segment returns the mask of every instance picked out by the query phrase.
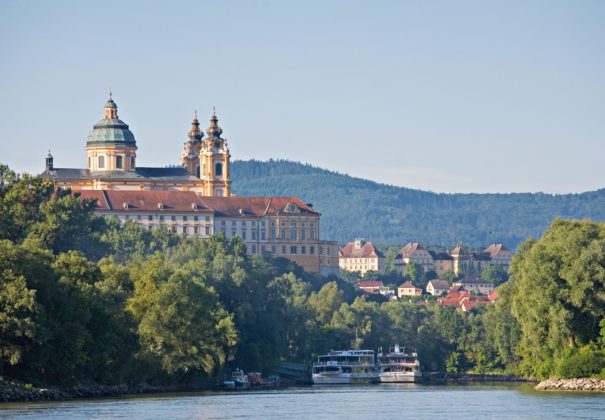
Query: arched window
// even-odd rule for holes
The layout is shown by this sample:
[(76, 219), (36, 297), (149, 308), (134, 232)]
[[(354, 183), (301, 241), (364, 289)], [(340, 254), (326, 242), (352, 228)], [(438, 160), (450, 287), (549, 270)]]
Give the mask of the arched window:
[(216, 163), (215, 166), (215, 176), (222, 176), (223, 172), (222, 174), (223, 170), (222, 163)]
[(301, 224), (300, 239), (304, 241), (306, 238), (306, 233), (305, 228), (306, 230), (306, 224), (304, 222), (302, 223)]
[(281, 238), (282, 240), (286, 240), (286, 223), (282, 222), (281, 225)]
[(195, 174), (196, 172), (196, 177), (200, 178), (200, 169), (199, 165), (196, 165)]
[(290, 240), (292, 241), (296, 241), (297, 239), (297, 226), (296, 222), (291, 222), (290, 231)]
[(315, 227), (313, 222), (310, 222), (309, 225), (309, 240), (314, 240), (315, 238)]
[(133, 156), (131, 156), (130, 161), (130, 168), (131, 170), (135, 169), (135, 157)]

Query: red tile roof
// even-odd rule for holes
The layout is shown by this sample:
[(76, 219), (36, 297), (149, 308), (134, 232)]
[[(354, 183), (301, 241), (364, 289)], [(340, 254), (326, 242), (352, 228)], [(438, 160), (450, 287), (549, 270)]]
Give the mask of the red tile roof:
[[(84, 200), (97, 199), (97, 209), (106, 211), (119, 210), (159, 211), (158, 204), (162, 205), (163, 210), (168, 210), (186, 212), (196, 211), (203, 212), (214, 212), (216, 217), (252, 216), (257, 217), (287, 213), (286, 206), (292, 202), (301, 214), (319, 215), (311, 207), (295, 197), (208, 197), (200, 196), (194, 192), (174, 191), (131, 191), (109, 190), (85, 190), (77, 192)], [(193, 204), (197, 205), (195, 210)]]
[(400, 286), (397, 288), (406, 288), (408, 289), (410, 288), (419, 289), (409, 281), (407, 281)]
[(488, 300), (491, 302), (495, 302), (498, 298), (498, 290), (496, 287), (488, 296)]
[[(225, 216), (229, 216), (250, 215), (259, 217), (266, 215), (275, 215), (287, 213), (286, 206), (291, 203), (295, 204), (297, 208), (297, 212), (310, 215), (320, 215), (315, 210), (298, 198), (294, 197), (246, 197), (242, 196), (222, 197), (205, 197), (198, 197), (208, 208), (213, 209), (218, 217)], [(243, 214), (239, 211), (243, 209)]]
[(398, 258), (408, 258), (417, 250), (425, 250), (425, 248), (419, 243), (413, 243), (411, 242), (406, 245), (399, 251)]
[(340, 248), (339, 256), (345, 258), (384, 258), (384, 255), (370, 242), (365, 243), (361, 248), (356, 248), (354, 243), (350, 242), (341, 249)]
[(484, 252), (489, 254), (493, 258), (501, 251), (511, 251), (501, 243), (495, 243), (493, 244), (492, 244), (484, 250)]
[(360, 281), (359, 286), (359, 288), (370, 288), (383, 287), (384, 285), (382, 281)]
[[(109, 190), (86, 190), (77, 192), (82, 200), (86, 200), (97, 199), (97, 209), (108, 211), (152, 211), (156, 212), (162, 210), (166, 211), (187, 212), (197, 211), (210, 213), (212, 211), (207, 208), (196, 193), (192, 192), (156, 191), (131, 191)], [(162, 208), (159, 208), (160, 203)]]

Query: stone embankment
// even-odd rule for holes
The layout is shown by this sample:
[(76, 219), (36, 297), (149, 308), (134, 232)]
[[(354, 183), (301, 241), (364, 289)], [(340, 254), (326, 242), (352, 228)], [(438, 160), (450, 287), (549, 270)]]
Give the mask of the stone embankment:
[(11, 383), (4, 381), (0, 381), (0, 402), (19, 402), (32, 401), (55, 400), (68, 400), (82, 398), (94, 398), (132, 394), (159, 392), (169, 392), (177, 390), (176, 387), (157, 387), (145, 385), (130, 386), (126, 385), (117, 385), (113, 386), (101, 385), (81, 385), (65, 388), (37, 388), (16, 383)]
[(605, 379), (587, 378), (572, 378), (570, 379), (549, 379), (541, 382), (534, 388), (538, 390), (561, 391), (590, 391), (605, 392)]

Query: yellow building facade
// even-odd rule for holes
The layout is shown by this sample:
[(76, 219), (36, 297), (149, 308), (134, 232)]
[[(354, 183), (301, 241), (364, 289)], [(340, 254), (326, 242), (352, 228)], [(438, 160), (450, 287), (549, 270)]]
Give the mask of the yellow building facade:
[(60, 187), (70, 188), (74, 191), (91, 190), (167, 191), (190, 191), (205, 196), (223, 196), (227, 197), (231, 195), (230, 165), (230, 155), (226, 140), (221, 137), (223, 131), (218, 124), (218, 119), (214, 111), (211, 117), (205, 140), (196, 115), (192, 123), (181, 159), (182, 167), (142, 167), (137, 164), (137, 146), (135, 137), (126, 123), (119, 119), (117, 106), (111, 94), (104, 107), (103, 118), (95, 124), (86, 141), (87, 166), (83, 169), (75, 168), (55, 168), (53, 156), (46, 159), (46, 170), (42, 175), (55, 180)]

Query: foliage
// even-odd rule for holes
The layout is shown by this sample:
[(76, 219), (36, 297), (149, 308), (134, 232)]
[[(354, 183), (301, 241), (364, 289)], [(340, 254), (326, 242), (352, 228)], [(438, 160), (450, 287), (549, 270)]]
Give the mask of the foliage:
[(497, 265), (490, 265), (483, 270), (480, 275), (480, 278), (493, 284), (496, 286), (498, 286), (508, 280), (509, 276), (505, 269), (501, 266), (496, 264)]
[(518, 352), (522, 359), (522, 372), (538, 377), (545, 377), (555, 374), (558, 361), (566, 356), (569, 348), (602, 342), (602, 332), (600, 324), (605, 316), (605, 225), (587, 221), (570, 221), (556, 220), (539, 240), (530, 240), (521, 245), (512, 262), (510, 290), (506, 296), (510, 300), (511, 312), (519, 322), (521, 333)]
[(590, 346), (584, 346), (578, 349), (570, 349), (566, 350), (559, 360), (556, 367), (556, 375), (563, 378), (589, 377), (593, 375), (598, 374), (605, 368), (605, 359), (603, 351), (596, 350)]

